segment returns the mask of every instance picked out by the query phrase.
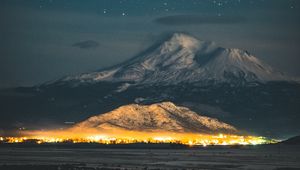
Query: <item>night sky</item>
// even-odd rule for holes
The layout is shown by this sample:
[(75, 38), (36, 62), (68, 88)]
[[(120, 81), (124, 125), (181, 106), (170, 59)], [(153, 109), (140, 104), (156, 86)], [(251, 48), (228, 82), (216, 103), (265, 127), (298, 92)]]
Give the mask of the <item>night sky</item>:
[(130, 58), (150, 46), (164, 35), (173, 32), (186, 32), (196, 36), (200, 39), (213, 41), (221, 46), (248, 50), (256, 56), (279, 70), (295, 76), (300, 76), (299, 58), (300, 50), (300, 1), (294, 0), (0, 0), (0, 87), (28, 86), (59, 78), (69, 74), (73, 74), (95, 70), (115, 64)]

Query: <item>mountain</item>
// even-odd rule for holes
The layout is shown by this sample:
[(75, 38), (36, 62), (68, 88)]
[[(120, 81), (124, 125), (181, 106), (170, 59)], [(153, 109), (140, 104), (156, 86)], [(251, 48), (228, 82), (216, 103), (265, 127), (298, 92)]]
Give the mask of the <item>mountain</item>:
[(89, 129), (95, 129), (103, 131), (108, 130), (120, 130), (118, 129), (134, 131), (169, 132), (179, 132), (202, 133), (208, 134), (217, 133), (236, 133), (237, 129), (232, 126), (215, 119), (208, 117), (200, 115), (196, 113), (185, 107), (180, 107), (170, 102), (163, 102), (150, 105), (143, 105), (133, 104), (122, 106), (110, 112), (91, 117), (86, 120), (79, 123), (74, 126), (73, 129), (82, 129), (80, 130)]
[(59, 80), (58, 82), (71, 82), (76, 84), (85, 83), (93, 83), (101, 81), (118, 82), (132, 82), (136, 84), (173, 84), (197, 82), (215, 82), (213, 83), (227, 82), (234, 83), (249, 82), (285, 81), (290, 79), (281, 73), (280, 73), (247, 52), (239, 49), (228, 49), (217, 46), (213, 43), (199, 40), (186, 34), (179, 33), (175, 33), (168, 39), (157, 46), (128, 61), (110, 68), (90, 73), (87, 73), (74, 76), (69, 76)]
[(57, 127), (71, 126), (63, 122), (79, 122), (95, 115), (109, 112), (122, 106), (132, 104), (147, 105), (166, 101), (170, 101), (177, 105), (187, 107), (204, 116), (213, 117), (234, 125), (238, 128), (264, 136), (282, 138), (282, 134), (291, 136), (300, 134), (299, 114), (300, 98), (300, 84), (293, 79), (277, 71), (245, 51), (237, 49), (228, 49), (217, 46), (213, 43), (199, 40), (189, 35), (179, 33), (175, 34), (151, 47), (147, 50), (129, 60), (109, 68), (73, 76), (69, 76), (39, 85), (31, 87), (22, 87), (4, 90), (0, 90), (0, 111), (3, 115), (0, 120), (0, 134), (2, 129), (38, 128), (42, 127), (47, 128), (45, 124)]

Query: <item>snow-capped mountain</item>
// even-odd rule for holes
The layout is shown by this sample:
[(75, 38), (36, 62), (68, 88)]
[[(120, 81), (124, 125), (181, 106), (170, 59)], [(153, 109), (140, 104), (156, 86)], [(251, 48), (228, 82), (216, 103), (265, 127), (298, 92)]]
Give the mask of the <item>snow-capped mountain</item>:
[(158, 131), (181, 132), (213, 133), (225, 132), (230, 133), (236, 133), (237, 129), (230, 125), (222, 122), (216, 119), (200, 115), (184, 107), (180, 107), (170, 102), (163, 102), (150, 105), (143, 105), (133, 104), (122, 106), (110, 112), (91, 117), (83, 122), (77, 124), (72, 128), (75, 129), (82, 130), (86, 129), (107, 130), (113, 130), (120, 129), (124, 130), (141, 131)]
[(279, 81), (290, 80), (279, 72), (275, 71), (269, 66), (247, 52), (239, 49), (228, 49), (217, 46), (213, 43), (199, 40), (191, 36), (180, 33), (175, 33), (170, 38), (163, 42), (155, 48), (146, 52), (141, 55), (119, 65), (99, 71), (73, 76), (66, 77), (58, 81), (66, 82), (89, 83), (102, 81), (123, 82), (133, 82), (137, 84), (172, 84), (198, 82), (230, 82), (234, 81), (241, 82), (256, 82)]
[[(300, 98), (300, 85), (299, 81), (284, 76), (245, 51), (234, 49), (221, 48), (210, 42), (201, 41), (188, 35), (178, 33), (131, 59), (113, 67), (89, 73), (67, 77), (54, 81), (31, 87), (21, 87), (0, 92), (0, 98), (2, 105), (0, 112), (4, 114), (0, 121), (0, 128), (16, 128), (12, 125), (24, 123), (28, 129), (38, 122), (59, 122), (64, 126), (64, 122), (78, 122), (99, 113), (106, 113), (119, 107), (133, 103), (142, 104), (151, 104), (166, 101), (171, 101), (178, 105), (190, 108), (202, 115), (214, 117), (248, 131), (255, 132), (265, 136), (285, 134), (299, 134), (300, 125), (299, 118), (295, 113), (299, 112)], [(101, 124), (107, 127), (115, 124)]]

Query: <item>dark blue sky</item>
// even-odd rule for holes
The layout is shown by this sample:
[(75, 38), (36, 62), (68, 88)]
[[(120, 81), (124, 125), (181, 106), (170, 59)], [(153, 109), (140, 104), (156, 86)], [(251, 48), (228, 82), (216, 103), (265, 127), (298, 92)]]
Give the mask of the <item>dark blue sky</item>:
[(214, 41), (218, 44), (225, 47), (239, 48), (247, 50), (279, 70), (294, 75), (300, 76), (299, 58), (300, 50), (300, 1), (294, 0), (1, 0), (0, 5), (0, 87), (6, 87), (32, 85), (46, 81), (56, 79), (69, 74), (74, 74), (98, 69), (118, 63), (131, 57), (150, 46), (166, 33), (175, 32), (187, 32), (194, 35), (200, 39)]

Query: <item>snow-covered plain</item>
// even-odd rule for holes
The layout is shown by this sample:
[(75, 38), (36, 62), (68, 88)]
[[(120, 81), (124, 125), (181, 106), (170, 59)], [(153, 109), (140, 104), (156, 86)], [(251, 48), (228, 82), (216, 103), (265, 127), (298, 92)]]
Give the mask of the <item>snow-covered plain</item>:
[(0, 147), (0, 169), (20, 169), (24, 170), (31, 169), (44, 169), (48, 168), (64, 170), (80, 169), (84, 170), (109, 169), (193, 169), (209, 169), (228, 170), (232, 169), (245, 170), (285, 170), (283, 169), (293, 170), (300, 169), (300, 146), (273, 145), (267, 146), (246, 146), (238, 148), (226, 147), (189, 148), (175, 149), (136, 149), (91, 148), (76, 148), (42, 147), (25, 148), (13, 147)]

